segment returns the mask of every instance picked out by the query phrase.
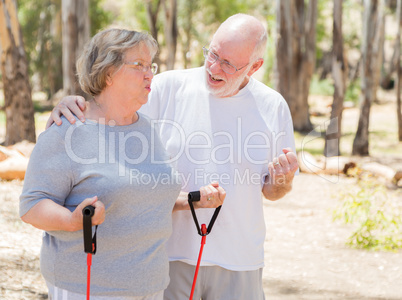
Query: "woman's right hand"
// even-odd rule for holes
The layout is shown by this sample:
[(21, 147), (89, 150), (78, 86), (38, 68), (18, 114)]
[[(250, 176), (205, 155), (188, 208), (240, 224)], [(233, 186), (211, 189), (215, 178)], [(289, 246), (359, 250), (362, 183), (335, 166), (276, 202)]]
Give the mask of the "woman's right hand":
[(84, 123), (85, 119), (83, 112), (86, 108), (85, 99), (84, 97), (76, 95), (78, 96), (67, 96), (63, 97), (61, 101), (54, 108), (48, 120), (46, 125), (46, 129), (50, 127), (54, 123), (59, 126), (62, 122), (60, 117), (63, 115), (71, 124), (75, 123), (74, 115)]
[(98, 201), (98, 198), (99, 197), (95, 196), (91, 198), (87, 198), (76, 207), (76, 209), (72, 212), (70, 221), (73, 229), (72, 231), (75, 231), (83, 229), (83, 216), (82, 212), (85, 207), (89, 205), (92, 205), (95, 209), (94, 214), (92, 217), (92, 225), (98, 225), (103, 223), (105, 219), (105, 208), (104, 204), (100, 201)]

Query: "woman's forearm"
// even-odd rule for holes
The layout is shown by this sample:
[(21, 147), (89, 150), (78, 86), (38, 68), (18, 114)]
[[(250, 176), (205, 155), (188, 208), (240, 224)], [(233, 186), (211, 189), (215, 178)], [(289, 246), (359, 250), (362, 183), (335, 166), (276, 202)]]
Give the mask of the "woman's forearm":
[(43, 199), (29, 210), (26, 214), (20, 218), (26, 223), (28, 223), (37, 228), (42, 230), (49, 231), (75, 231), (80, 229), (75, 225), (71, 222), (71, 218), (72, 214), (68, 209), (60, 205), (49, 199)]

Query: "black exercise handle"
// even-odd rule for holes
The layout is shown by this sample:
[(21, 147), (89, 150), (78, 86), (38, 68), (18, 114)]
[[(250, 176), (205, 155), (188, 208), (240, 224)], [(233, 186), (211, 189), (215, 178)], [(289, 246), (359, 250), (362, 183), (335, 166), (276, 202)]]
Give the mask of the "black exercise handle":
[(191, 211), (197, 230), (198, 234), (202, 236), (202, 234), (200, 226), (195, 212), (194, 207), (192, 202), (195, 201), (200, 201), (200, 192), (198, 191), (192, 191), (194, 192), (189, 192), (188, 197), (188, 201)]
[(92, 217), (94, 215), (95, 209), (92, 205), (89, 205), (85, 207), (84, 208), (82, 212), (84, 216), (87, 216)]
[(198, 221), (192, 201), (200, 201), (201, 196), (200, 191), (192, 191), (194, 192), (189, 192), (188, 197), (188, 201), (195, 224), (199, 235), (204, 236), (208, 235), (211, 231), (213, 226), (220, 211), (221, 207), (222, 206), (217, 207), (212, 217), (208, 226), (207, 231), (205, 234), (202, 233), (201, 228)]
[(93, 216), (95, 212), (95, 208), (93, 206), (89, 205), (82, 210), (83, 218), (83, 229), (84, 249), (85, 253), (90, 253), (95, 254), (96, 250), (96, 228), (94, 237), (92, 237), (92, 216)]
[(192, 191), (194, 192), (189, 192), (188, 197), (189, 201), (200, 201), (201, 196), (200, 191)]

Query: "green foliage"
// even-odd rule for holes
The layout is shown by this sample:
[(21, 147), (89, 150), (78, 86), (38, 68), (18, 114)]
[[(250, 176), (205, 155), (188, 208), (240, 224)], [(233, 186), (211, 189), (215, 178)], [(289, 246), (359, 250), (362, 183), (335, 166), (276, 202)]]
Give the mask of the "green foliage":
[(5, 112), (2, 110), (0, 110), (0, 127), (5, 128), (6, 123)]
[[(332, 79), (326, 79), (320, 80), (318, 75), (314, 74), (312, 78), (309, 93), (313, 95), (317, 95), (332, 96), (334, 93), (334, 85)], [(358, 79), (349, 83), (346, 90), (344, 101), (351, 101), (356, 105), (358, 104), (361, 93), (360, 80)]]
[(363, 10), (362, 1), (348, 0), (344, 0), (343, 5), (343, 22), (342, 20), (343, 28), (343, 38), (345, 50), (352, 49), (359, 49), (361, 44), (361, 28), (362, 24), (361, 23)]
[(36, 80), (33, 81), (34, 88), (46, 91), (49, 96), (55, 93), (58, 89), (62, 87), (61, 68), (61, 25), (60, 16), (61, 2), (56, 0), (39, 0), (35, 1), (25, 0), (20, 0), (18, 9), (19, 19), (22, 31), (24, 43), (29, 65), (29, 72), (31, 75), (36, 74)]
[(354, 248), (372, 250), (376, 250), (395, 251), (402, 248), (402, 215), (401, 206), (398, 206), (397, 198), (389, 196), (384, 186), (375, 181), (370, 175), (361, 174), (362, 178), (358, 183), (358, 190), (348, 190), (340, 194), (341, 205), (333, 212), (334, 220), (340, 220), (347, 224), (354, 225), (356, 229), (349, 238), (347, 244)]
[(221, 23), (229, 17), (234, 14), (239, 13), (246, 13), (250, 11), (257, 1), (227, 0), (220, 1), (212, 0), (201, 0), (201, 7), (203, 7), (204, 13), (204, 20), (205, 24)]
[[(147, 11), (145, 5), (146, 1), (138, 0), (133, 0), (131, 1), (126, 1), (122, 8), (118, 17), (120, 21), (134, 29), (138, 30), (142, 30), (150, 32), (149, 24), (147, 18)], [(161, 19), (163, 19), (162, 5), (159, 9), (157, 26), (160, 30)], [(156, 6), (156, 0), (151, 0), (153, 11), (155, 10)]]
[(311, 81), (309, 93), (315, 95), (319, 95), (332, 96), (334, 93), (334, 86), (332, 80), (328, 79), (319, 80), (319, 76), (314, 74)]
[(345, 101), (350, 101), (354, 103), (355, 105), (358, 104), (361, 93), (360, 82), (360, 80), (359, 79), (349, 83), (345, 93)]
[(105, 11), (102, 7), (104, 0), (90, 0), (89, 5), (90, 23), (91, 31), (90, 36), (92, 36), (102, 29), (103, 29), (108, 26), (111, 22), (113, 17), (111, 13), (112, 12)]
[(205, 32), (199, 29), (196, 25), (195, 19), (197, 12), (201, 9), (199, 1), (195, 0), (179, 0), (178, 5), (180, 9), (178, 11), (178, 31), (179, 29), (178, 41), (181, 45), (182, 51), (182, 59), (184, 63), (184, 68), (196, 67), (202, 65), (204, 58), (202, 54), (201, 47), (204, 43), (204, 41), (208, 40), (209, 36), (204, 36)]
[[(18, 15), (20, 23), (29, 66), (29, 72), (31, 76), (34, 89), (45, 91), (49, 98), (63, 86), (62, 77), (62, 45), (61, 10), (61, 0), (19, 0)], [(110, 13), (104, 11), (101, 7), (103, 0), (90, 0), (90, 5), (91, 35), (95, 34), (99, 29), (104, 27), (110, 23), (111, 18)]]
[(328, 5), (333, 0), (320, 0), (317, 4), (317, 12), (316, 35), (316, 59), (317, 63), (323, 56), (324, 52), (329, 50), (329, 45), (332, 45), (332, 23), (328, 23), (328, 19), (332, 18), (332, 10), (327, 8), (331, 7)]
[(263, 66), (265, 69), (263, 81), (266, 84), (271, 87), (273, 87), (273, 77), (275, 65), (276, 53), (276, 40), (275, 42), (276, 20), (275, 9), (273, 5), (267, 5), (260, 8), (259, 11), (263, 13), (267, 23), (267, 30), (268, 34), (267, 45), (266, 51), (264, 59), (264, 64)]

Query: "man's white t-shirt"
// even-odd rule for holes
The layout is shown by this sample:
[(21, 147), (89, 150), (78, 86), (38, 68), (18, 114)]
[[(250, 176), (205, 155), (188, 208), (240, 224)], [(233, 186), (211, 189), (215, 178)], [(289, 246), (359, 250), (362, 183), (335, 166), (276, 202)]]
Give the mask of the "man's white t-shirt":
[[(264, 266), (264, 254), (265, 226), (261, 191), (265, 177), (268, 173), (268, 163), (281, 154), (284, 147), (295, 149), (292, 121), (288, 105), (280, 94), (255, 79), (251, 78), (248, 84), (233, 97), (225, 98), (216, 98), (206, 88), (206, 76), (204, 66), (196, 69), (168, 71), (157, 75), (152, 82), (149, 102), (140, 110), (154, 120), (159, 129), (161, 139), (167, 150), (172, 164), (179, 173), (182, 183), (182, 190), (188, 192), (197, 190), (213, 181), (218, 181), (227, 193), (223, 206), (211, 232), (207, 238), (207, 244), (204, 249), (201, 265), (217, 265), (230, 270), (239, 271), (255, 270)], [(167, 244), (170, 261), (181, 261), (194, 265), (197, 261), (201, 238), (198, 234), (190, 211), (173, 212), (173, 233)], [(215, 209), (196, 209), (199, 222), (207, 226)]]

